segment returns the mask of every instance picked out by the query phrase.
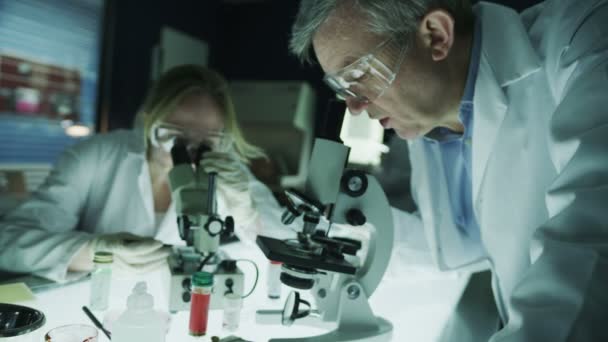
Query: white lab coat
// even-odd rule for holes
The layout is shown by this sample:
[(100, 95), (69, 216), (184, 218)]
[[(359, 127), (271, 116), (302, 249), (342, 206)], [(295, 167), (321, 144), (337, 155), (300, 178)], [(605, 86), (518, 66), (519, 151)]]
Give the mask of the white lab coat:
[(397, 227), (405, 231), (404, 245), (425, 235), (432, 261), (442, 270), (491, 268), (493, 272), (493, 288), (499, 312), (506, 326), (492, 337), (490, 341), (608, 341), (608, 247), (608, 151), (608, 0), (551, 0), (531, 8), (520, 15), (512, 10), (495, 4), (481, 3), (475, 7), (476, 16), (481, 22), (481, 56), (474, 97), (474, 123), (472, 139), (472, 190), (475, 215), (480, 227), (483, 246), (471, 248), (454, 224), (444, 175), (441, 155), (437, 145), (427, 146), (418, 139), (410, 143), (413, 194), (419, 207), (419, 219), (401, 212), (395, 216), (396, 222), (407, 220), (409, 225)]
[[(30, 272), (54, 280), (62, 281), (68, 276), (67, 267), (79, 249), (96, 235), (127, 232), (146, 237), (153, 237), (166, 243), (181, 244), (177, 228), (175, 211), (173, 203), (160, 223), (155, 221), (151, 184), (141, 131), (118, 130), (110, 133), (95, 136), (66, 150), (45, 182), (27, 201), (4, 217), (0, 223), (0, 269), (16, 272)], [(251, 176), (249, 182), (253, 200), (259, 216), (249, 227), (242, 227), (236, 218), (236, 233), (242, 239), (252, 242), (258, 233), (280, 237), (290, 233), (281, 226), (279, 206), (268, 188)], [(227, 215), (222, 198), (218, 195), (218, 210), (221, 215)]]

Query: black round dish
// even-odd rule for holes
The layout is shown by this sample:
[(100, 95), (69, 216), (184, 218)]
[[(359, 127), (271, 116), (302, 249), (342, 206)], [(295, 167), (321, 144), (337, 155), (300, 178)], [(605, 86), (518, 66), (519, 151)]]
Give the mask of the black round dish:
[(11, 337), (25, 334), (40, 328), (45, 322), (45, 317), (42, 312), (29, 307), (4, 303), (0, 303), (0, 337)]

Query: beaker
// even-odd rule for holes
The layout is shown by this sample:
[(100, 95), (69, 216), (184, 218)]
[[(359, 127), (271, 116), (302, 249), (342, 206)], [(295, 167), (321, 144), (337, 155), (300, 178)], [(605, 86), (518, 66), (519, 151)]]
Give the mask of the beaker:
[(45, 342), (98, 342), (98, 332), (96, 328), (92, 326), (81, 324), (72, 324), (70, 325), (66, 325), (55, 328), (46, 333), (45, 338)]

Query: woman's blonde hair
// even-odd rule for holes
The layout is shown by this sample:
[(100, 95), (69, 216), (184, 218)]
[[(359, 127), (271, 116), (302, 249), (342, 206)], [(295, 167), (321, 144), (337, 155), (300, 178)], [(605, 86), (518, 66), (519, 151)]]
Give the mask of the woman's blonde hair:
[(250, 144), (245, 140), (238, 125), (233, 102), (229, 90), (227, 81), (218, 73), (204, 66), (192, 65), (180, 65), (166, 72), (157, 80), (149, 91), (143, 104), (137, 115), (136, 121), (143, 125), (144, 138), (147, 148), (152, 128), (155, 123), (166, 118), (169, 114), (173, 113), (178, 105), (187, 95), (197, 92), (209, 95), (219, 106), (223, 115), (225, 127), (225, 131), (231, 135), (235, 149), (242, 161), (247, 162), (251, 159), (266, 157), (261, 149)]

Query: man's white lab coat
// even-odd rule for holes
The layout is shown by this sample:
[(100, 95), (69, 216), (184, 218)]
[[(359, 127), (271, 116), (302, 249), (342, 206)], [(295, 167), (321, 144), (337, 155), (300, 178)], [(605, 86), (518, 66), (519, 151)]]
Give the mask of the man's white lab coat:
[[(96, 235), (125, 232), (147, 237), (153, 237), (166, 243), (181, 244), (177, 227), (175, 209), (173, 203), (160, 222), (156, 222), (150, 179), (141, 132), (120, 130), (95, 136), (66, 150), (45, 182), (28, 200), (15, 210), (7, 214), (0, 222), (0, 269), (16, 272), (30, 272), (55, 280), (65, 279), (68, 266), (78, 249)], [(236, 233), (244, 240), (251, 241), (263, 229), (267, 235), (280, 236), (289, 232), (280, 226), (280, 209), (271, 192), (251, 175), (250, 186), (254, 203), (259, 214), (258, 219), (250, 227), (241, 227), (236, 217)], [(227, 215), (222, 199), (218, 197), (218, 210), (221, 215)]]
[(483, 246), (471, 247), (454, 224), (438, 145), (423, 144), (419, 139), (410, 143), (413, 194), (419, 207), (419, 219), (415, 225), (404, 213), (396, 221), (408, 219), (410, 225), (401, 227), (407, 240), (415, 240), (418, 233), (424, 234), (433, 260), (442, 270), (490, 267), (493, 272), (493, 287), (499, 312), (506, 326), (492, 337), (490, 341), (608, 341), (608, 130), (608, 1), (598, 0), (573, 1), (555, 0), (535, 6), (520, 15), (510, 9), (482, 2), (474, 8), (481, 23), (481, 57), (474, 95), (474, 123), (472, 139), (472, 190), (475, 215), (480, 227)]

